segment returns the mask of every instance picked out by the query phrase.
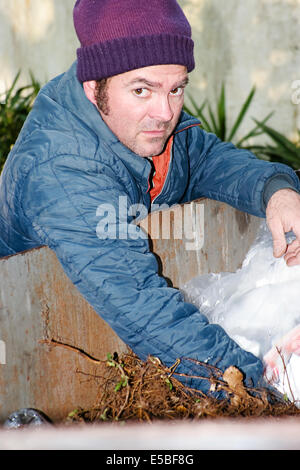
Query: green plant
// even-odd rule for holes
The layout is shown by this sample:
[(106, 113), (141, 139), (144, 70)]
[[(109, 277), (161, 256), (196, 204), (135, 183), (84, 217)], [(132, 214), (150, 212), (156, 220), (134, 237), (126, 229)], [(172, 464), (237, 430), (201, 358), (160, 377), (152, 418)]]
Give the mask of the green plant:
[(15, 142), (24, 123), (26, 118), (32, 107), (35, 99), (41, 87), (30, 71), (31, 84), (15, 89), (20, 76), (20, 71), (19, 71), (13, 81), (11, 86), (0, 98), (0, 172), (4, 164), (8, 154)]
[(113, 357), (111, 353), (108, 353), (107, 356), (107, 363), (106, 361), (107, 366), (112, 367), (116, 367), (119, 371), (121, 374), (121, 379), (116, 385), (114, 389), (115, 392), (118, 392), (122, 387), (126, 387), (128, 384), (128, 377), (125, 373), (123, 369), (124, 365), (122, 363), (118, 363)]
[(268, 144), (260, 145), (253, 145), (248, 147), (248, 149), (255, 153), (259, 158), (266, 159), (270, 161), (284, 163), (290, 166), (296, 170), (300, 169), (300, 130), (298, 130), (298, 134), (297, 141), (294, 142), (285, 137), (285, 136), (272, 128), (268, 126), (263, 122), (260, 122), (255, 120), (256, 124), (260, 127), (265, 134), (271, 138), (275, 145)]
[[(244, 147), (244, 143), (249, 139), (263, 134), (263, 131), (259, 125), (257, 125), (244, 136), (234, 143), (237, 132), (238, 131), (253, 100), (256, 91), (256, 87), (253, 87), (242, 106), (238, 115), (231, 129), (228, 129), (228, 114), (226, 108), (226, 100), (225, 85), (222, 83), (221, 91), (219, 96), (215, 113), (213, 112), (212, 108), (206, 99), (199, 107), (194, 98), (190, 95), (188, 95), (192, 107), (188, 107), (185, 103), (184, 110), (190, 114), (198, 118), (201, 122), (202, 126), (207, 132), (211, 132), (217, 135), (222, 140), (232, 142), (239, 148)], [(261, 122), (266, 123), (273, 113), (271, 113)], [(207, 107), (208, 116), (205, 112)]]

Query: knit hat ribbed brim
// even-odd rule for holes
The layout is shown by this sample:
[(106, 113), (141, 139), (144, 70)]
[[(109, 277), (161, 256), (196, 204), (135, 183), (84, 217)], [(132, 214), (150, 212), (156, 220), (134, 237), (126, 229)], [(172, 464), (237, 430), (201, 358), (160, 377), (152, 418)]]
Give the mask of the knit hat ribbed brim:
[(176, 0), (77, 0), (74, 9), (74, 24), (81, 46), (77, 51), (77, 76), (81, 82), (109, 77), (132, 70), (153, 65), (172, 64), (184, 65), (190, 73), (195, 67), (193, 51), (194, 44), (191, 38), (191, 28), (184, 14)]

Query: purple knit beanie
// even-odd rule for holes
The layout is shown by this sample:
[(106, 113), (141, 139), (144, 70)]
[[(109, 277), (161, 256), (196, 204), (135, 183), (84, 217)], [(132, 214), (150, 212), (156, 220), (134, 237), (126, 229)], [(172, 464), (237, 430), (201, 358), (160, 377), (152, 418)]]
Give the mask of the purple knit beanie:
[(191, 28), (182, 10), (176, 0), (77, 0), (73, 12), (75, 30), (79, 39), (81, 46), (77, 51), (77, 76), (80, 81), (97, 80), (147, 66), (166, 64), (177, 64), (186, 66), (189, 73), (195, 66), (193, 52), (194, 44), (191, 38)]

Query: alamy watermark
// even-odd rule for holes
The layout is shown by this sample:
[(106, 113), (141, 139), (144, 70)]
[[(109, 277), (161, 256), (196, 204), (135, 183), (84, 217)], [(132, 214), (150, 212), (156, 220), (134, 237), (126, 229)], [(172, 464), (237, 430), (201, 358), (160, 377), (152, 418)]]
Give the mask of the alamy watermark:
[(5, 365), (6, 363), (6, 345), (4, 341), (0, 340), (0, 365)]
[(142, 204), (129, 205), (127, 196), (120, 196), (118, 202), (117, 206), (107, 203), (99, 205), (96, 212), (96, 216), (100, 218), (96, 228), (97, 238), (104, 239), (131, 239), (135, 240), (140, 239), (147, 239), (150, 234), (151, 240), (160, 239), (165, 239), (183, 240), (186, 251), (199, 250), (204, 246), (204, 204), (200, 202), (193, 202), (189, 204), (169, 206), (166, 204), (161, 205), (157, 204), (153, 204), (151, 208), (151, 217), (147, 219), (148, 213), (147, 207)]
[(291, 100), (293, 104), (298, 105), (300, 104), (300, 80), (295, 80), (294, 82), (293, 80), (291, 87), (293, 91), (291, 96)]

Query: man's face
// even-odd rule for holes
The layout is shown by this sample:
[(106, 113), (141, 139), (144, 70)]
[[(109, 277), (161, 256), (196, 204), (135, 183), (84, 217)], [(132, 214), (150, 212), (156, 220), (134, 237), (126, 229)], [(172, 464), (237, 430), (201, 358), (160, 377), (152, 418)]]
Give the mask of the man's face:
[(188, 78), (186, 67), (179, 65), (157, 65), (143, 68), (124, 73), (110, 78), (107, 83), (106, 96), (107, 102), (104, 110), (99, 110), (104, 121), (123, 144), (131, 150), (142, 157), (149, 157), (160, 154), (163, 150), (166, 142), (176, 126), (182, 109), (184, 98), (184, 88), (187, 84)]

